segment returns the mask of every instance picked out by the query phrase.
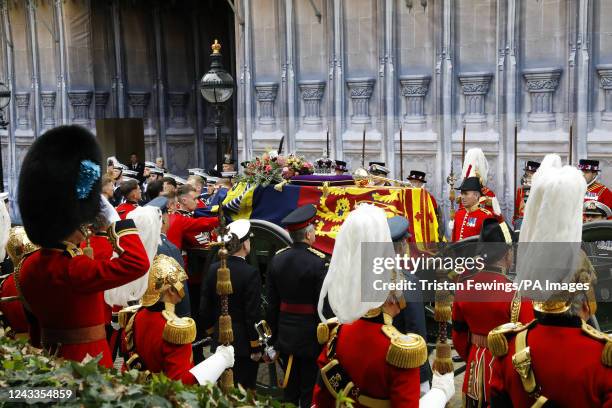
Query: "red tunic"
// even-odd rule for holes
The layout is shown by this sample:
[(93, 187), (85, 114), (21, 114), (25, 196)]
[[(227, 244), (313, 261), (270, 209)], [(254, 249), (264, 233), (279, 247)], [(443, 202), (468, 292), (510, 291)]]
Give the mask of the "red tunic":
[[(97, 232), (96, 234), (90, 237), (90, 245), (93, 251), (94, 259), (97, 260), (111, 260), (114, 250), (114, 249), (108, 238), (108, 234), (101, 232)], [(112, 309), (109, 305), (104, 302), (106, 320), (106, 324), (110, 324), (112, 317)], [(87, 246), (86, 242), (81, 243), (81, 248), (85, 248)]]
[[(90, 237), (90, 245), (93, 250), (94, 259), (99, 260), (110, 260), (113, 254), (114, 249), (108, 238), (108, 235), (105, 233), (95, 233), (97, 234)], [(84, 242), (81, 246), (83, 249), (86, 245)]]
[[(463, 393), (475, 400), (489, 401), (489, 382), (491, 375), (491, 364), (493, 357), (489, 350), (482, 343), (472, 344), (473, 335), (477, 336), (483, 341), (491, 330), (503, 324), (511, 321), (512, 300), (515, 292), (506, 292), (502, 290), (485, 291), (465, 288), (467, 289), (455, 291), (455, 299), (452, 310), (453, 328), (452, 333), (453, 345), (459, 355), (467, 363), (463, 385)], [(461, 282), (466, 284), (469, 279), (479, 283), (510, 283), (511, 281), (508, 277), (498, 272), (482, 271), (462, 278)], [(527, 323), (534, 319), (532, 302), (522, 302), (517, 317), (520, 322)]]
[[(38, 321), (42, 331), (80, 329), (96, 326), (103, 326), (106, 320), (103, 296), (104, 291), (125, 284), (138, 278), (145, 274), (149, 267), (148, 257), (138, 235), (133, 220), (118, 221), (109, 231), (117, 240), (118, 258), (103, 261), (93, 260), (82, 254), (79, 249), (58, 245), (58, 249), (52, 248), (44, 248), (28, 256), (23, 262), (18, 279), (22, 294), (26, 303)], [(112, 365), (108, 343), (105, 337), (91, 342), (63, 344), (59, 347), (58, 356), (71, 360), (80, 361), (87, 355), (96, 356), (102, 353), (100, 364), (108, 367)]]
[(196, 236), (203, 232), (209, 232), (218, 226), (218, 219), (215, 217), (210, 217), (194, 218), (177, 212), (169, 215), (169, 227), (167, 237), (174, 245), (181, 250), (191, 246), (199, 246)]
[[(208, 233), (218, 226), (218, 219), (215, 217), (209, 217), (195, 218), (177, 212), (169, 215), (169, 228), (167, 234), (168, 240), (174, 244), (181, 252), (184, 248), (195, 247), (201, 247), (201, 245), (195, 237), (202, 233)], [(189, 284), (200, 284), (202, 276), (198, 275), (192, 275), (187, 267), (188, 263), (186, 252), (183, 253), (185, 269), (189, 276)]]
[[(604, 366), (601, 359), (605, 343), (595, 339), (583, 332), (580, 319), (561, 316), (541, 315), (534, 327), (529, 329), (527, 336), (527, 345), (530, 349), (531, 365), (537, 385), (541, 386), (541, 394), (561, 407), (574, 408), (612, 407), (612, 368)], [(493, 407), (531, 407), (534, 401), (524, 390), (519, 375), (512, 364), (512, 358), (515, 353), (515, 336), (508, 339), (509, 346), (507, 355), (494, 359), (493, 374), (490, 386)]]
[(153, 311), (146, 308), (143, 308), (135, 314), (133, 330), (134, 351), (139, 355), (143, 362), (146, 369), (154, 373), (158, 373), (162, 372), (169, 378), (173, 380), (179, 380), (186, 384), (197, 384), (195, 377), (188, 371), (193, 367), (192, 344), (177, 345), (168, 342), (163, 339), (162, 334), (167, 321), (163, 316), (161, 311)]
[(604, 185), (598, 182), (593, 182), (588, 188), (584, 200), (587, 201), (599, 201), (607, 206), (612, 209), (612, 192)]
[(492, 212), (485, 208), (479, 206), (475, 206), (468, 210), (465, 208), (460, 208), (455, 214), (452, 237), (453, 242), (472, 236), (479, 235), (482, 227), (483, 221), (488, 218), (495, 218)]
[(524, 217), (524, 213), (525, 201), (524, 199), (525, 195), (525, 191), (523, 187), (523, 185), (516, 190), (515, 204), (513, 218), (513, 224), (518, 219), (520, 219)]
[(122, 220), (126, 218), (129, 213), (138, 207), (138, 203), (124, 202), (117, 207), (116, 210), (119, 216)]
[[(365, 319), (361, 319), (351, 324), (345, 324), (341, 326), (336, 345), (336, 357), (355, 385), (361, 390), (361, 394), (373, 398), (388, 400), (393, 408), (419, 407), (420, 381), (419, 368), (407, 369), (398, 368), (387, 363), (386, 358), (390, 343), (390, 339), (381, 331), (382, 324)], [(325, 386), (319, 383), (315, 385), (313, 396), (313, 406), (320, 408), (332, 408), (336, 406), (336, 402)], [(327, 356), (327, 347), (324, 347), (317, 361), (319, 368), (323, 367), (329, 362)], [(357, 402), (354, 407), (362, 407)]]
[[(0, 311), (7, 321), (7, 322), (16, 334), (28, 333), (29, 329), (29, 325), (20, 299), (8, 302), (0, 302)], [(10, 274), (0, 285), (0, 297), (9, 297), (18, 296), (18, 292), (14, 280), (14, 274)]]

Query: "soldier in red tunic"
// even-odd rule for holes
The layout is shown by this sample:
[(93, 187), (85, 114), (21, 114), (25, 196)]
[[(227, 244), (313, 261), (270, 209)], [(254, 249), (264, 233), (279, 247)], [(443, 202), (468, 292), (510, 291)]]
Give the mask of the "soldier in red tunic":
[[(420, 399), (420, 384), (419, 367), (427, 360), (427, 349), (424, 339), (416, 334), (402, 334), (392, 324), (393, 317), (401, 311), (403, 294), (386, 289), (378, 290), (364, 282), (373, 276), (362, 277), (362, 243), (376, 243), (376, 256), (393, 258), (395, 254), (386, 217), (382, 209), (366, 204), (358, 207), (348, 215), (337, 236), (329, 271), (325, 278), (319, 300), (318, 310), (321, 318), (325, 296), (337, 317), (319, 325), (317, 332), (319, 342), (326, 345), (319, 357), (320, 376), (313, 393), (313, 406), (320, 408), (335, 407), (338, 394), (343, 393), (354, 401), (356, 407), (388, 406), (398, 408), (425, 406), (435, 408), (444, 406), (454, 393), (453, 373), (441, 376), (435, 372), (431, 390)], [(375, 277), (382, 284), (390, 284), (396, 279), (388, 269)], [(371, 265), (369, 259), (363, 261), (364, 270), (371, 270), (365, 265)]]
[(142, 193), (139, 185), (137, 180), (133, 179), (123, 180), (120, 186), (121, 195), (125, 198), (125, 202), (119, 205), (116, 210), (119, 215), (120, 219), (125, 219), (129, 213), (138, 207), (138, 203), (142, 198)]
[(515, 229), (520, 229), (524, 214), (524, 209), (530, 190), (532, 177), (540, 166), (540, 163), (535, 161), (527, 161), (524, 170), (524, 174), (521, 180), (521, 186), (517, 189), (515, 197), (515, 204), (513, 218), (513, 225)]
[[(32, 144), (23, 162), (19, 180), (19, 206), (25, 230), (30, 240), (42, 248), (25, 257), (14, 281), (25, 306), (34, 316), (40, 329), (42, 346), (53, 354), (72, 360), (80, 361), (87, 356), (101, 356), (100, 364), (109, 367), (112, 363), (104, 326), (105, 314), (103, 299), (104, 291), (129, 282), (145, 274), (149, 267), (149, 261), (132, 220), (122, 220), (110, 226), (108, 233), (118, 257), (107, 261), (94, 260), (83, 254), (79, 246), (86, 236), (84, 225), (93, 222), (101, 207), (100, 186), (100, 149), (93, 135), (83, 128), (76, 126), (63, 126), (48, 131)], [(45, 178), (45, 183), (38, 182)]]
[(22, 304), (18, 298), (18, 294), (14, 278), (21, 265), (21, 262), (24, 256), (37, 249), (36, 245), (32, 244), (27, 236), (23, 227), (19, 226), (11, 229), (9, 235), (6, 250), (14, 266), (13, 273), (9, 274), (4, 280), (0, 281), (0, 317), (4, 322), (5, 334), (10, 336), (21, 337), (27, 337), (29, 330), (29, 324)]
[[(483, 151), (479, 148), (471, 148), (466, 152), (462, 169), (462, 179), (473, 177), (479, 178), (482, 187), (481, 190), (480, 204), (484, 206), (489, 211), (497, 215), (501, 215), (501, 210), (494, 191), (487, 187), (489, 166)], [(459, 200), (459, 209), (463, 208), (463, 203)]]
[[(569, 166), (546, 169), (546, 174), (540, 174), (542, 167), (533, 183), (527, 217), (522, 228), (517, 259), (517, 283), (542, 284), (543, 290), (534, 289), (525, 294), (533, 298), (536, 319), (531, 324), (507, 323), (491, 331), (488, 336), (488, 347), (495, 356), (491, 386), (491, 407), (612, 407), (612, 337), (595, 329), (586, 322), (597, 311), (593, 288), (595, 275), (592, 265), (581, 249), (582, 225), (582, 205), (586, 184), (580, 172)], [(562, 283), (583, 285), (572, 292), (561, 286), (555, 290), (549, 285)], [(557, 244), (549, 244), (552, 239)]]
[(177, 261), (170, 257), (160, 254), (155, 257), (149, 276), (149, 284), (139, 306), (126, 308), (121, 313), (121, 321), (126, 322), (124, 342), (127, 353), (126, 364), (127, 369), (149, 370), (154, 373), (163, 372), (168, 378), (188, 384), (215, 382), (225, 368), (233, 367), (234, 359), (233, 346), (219, 346), (213, 356), (194, 368), (192, 345), (196, 335), (196, 326), (194, 320), (188, 317), (178, 317), (174, 312), (174, 306), (179, 303), (184, 295), (184, 286), (187, 276)]
[(188, 247), (199, 246), (201, 242), (210, 240), (210, 237), (204, 240), (203, 235), (208, 235), (218, 224), (218, 219), (215, 217), (209, 217), (193, 218), (193, 212), (197, 207), (196, 194), (194, 188), (188, 184), (180, 187), (177, 191), (177, 210), (170, 215), (168, 234), (168, 239), (181, 250)]
[(462, 184), (457, 190), (461, 190), (461, 197), (462, 207), (456, 212), (453, 224), (452, 239), (453, 242), (472, 236), (479, 235), (483, 224), (484, 220), (490, 218), (495, 218), (492, 212), (482, 206), (480, 203), (482, 185), (477, 177), (469, 177), (464, 180)]
[[(487, 335), (489, 331), (502, 324), (510, 321), (527, 323), (534, 319), (531, 302), (522, 302), (520, 297), (515, 291), (491, 290), (485, 291), (469, 289), (456, 291), (452, 309), (453, 328), (452, 333), (453, 345), (459, 355), (467, 364), (463, 384), (464, 404), (466, 408), (487, 406), (490, 401), (490, 393), (488, 383), (491, 373), (490, 368), (493, 357), (487, 347)], [(465, 283), (469, 280), (484, 284), (503, 283), (508, 284), (512, 282), (506, 274), (513, 262), (513, 233), (505, 222), (501, 223), (495, 219), (485, 219), (479, 239), (479, 254), (486, 259), (484, 269), (461, 275), (460, 281)]]
[(579, 163), (578, 167), (582, 172), (587, 184), (587, 191), (584, 198), (584, 201), (598, 201), (604, 204), (609, 208), (612, 208), (612, 192), (603, 184), (597, 181), (599, 176), (600, 168), (598, 160), (590, 160), (582, 159)]

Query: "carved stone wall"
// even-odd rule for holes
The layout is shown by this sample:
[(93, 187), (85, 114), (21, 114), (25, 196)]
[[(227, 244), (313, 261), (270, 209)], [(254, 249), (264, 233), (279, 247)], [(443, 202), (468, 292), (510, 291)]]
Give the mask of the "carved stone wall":
[[(97, 119), (140, 117), (145, 120), (145, 160), (154, 160), (156, 156), (164, 156), (171, 171), (186, 176), (188, 167), (213, 167), (216, 150), (213, 127), (209, 120), (211, 109), (199, 93), (199, 80), (210, 67), (210, 46), (216, 38), (222, 44), (223, 65), (239, 83), (234, 67), (235, 57), (233, 12), (227, 2), (205, 2), (194, 0), (175, 2), (158, 1), (130, 2), (122, 1), (0, 0), (0, 81), (10, 87), (13, 97), (6, 114), (10, 127), (0, 131), (0, 141), (5, 188), (14, 194), (21, 163), (31, 143), (46, 130), (55, 126), (74, 123), (88, 128), (95, 133)], [(241, 97), (236, 93), (233, 100), (226, 105), (224, 133), (235, 134), (233, 101)]]
[[(513, 210), (514, 184), (523, 174), (513, 169), (515, 152), (521, 162), (541, 159), (547, 153), (559, 153), (567, 161), (569, 145), (569, 127), (573, 127), (573, 158), (588, 157), (612, 160), (612, 48), (609, 41), (612, 7), (603, 1), (453, 0), (430, 1), (424, 9), (417, 4), (408, 9), (406, 0), (326, 0), (314, 3), (322, 15), (319, 21), (308, 0), (244, 0), (240, 9), (245, 23), (239, 27), (237, 54), (244, 79), (238, 86), (243, 96), (238, 106), (239, 151), (242, 159), (261, 152), (260, 146), (275, 146), (282, 135), (286, 135), (286, 145), (307, 155), (323, 151), (327, 128), (334, 158), (347, 160), (352, 169), (360, 166), (363, 133), (365, 128), (366, 149), (365, 162), (376, 159), (385, 161), (395, 177), (400, 177), (400, 160), (405, 178), (411, 168), (427, 171), (428, 185), (447, 212), (449, 187), (445, 181), (451, 167), (459, 172), (463, 126), (466, 130), (466, 148), (482, 147), (491, 166), (488, 183), (498, 196), (507, 216)], [(259, 91), (253, 83), (279, 82), (276, 113), (277, 129), (261, 132), (258, 115)], [(602, 180), (612, 184), (612, 170), (602, 172)], [(325, 71), (320, 70), (321, 55), (328, 61)], [(518, 136), (517, 153), (514, 149), (515, 126)], [(400, 125), (403, 154), (400, 158)], [(271, 65), (262, 68), (267, 56)], [(307, 85), (311, 81), (326, 86)], [(305, 98), (311, 92), (316, 98)]]
[[(213, 111), (199, 94), (198, 81), (209, 67), (209, 46), (218, 35), (225, 62), (236, 82), (235, 94), (227, 107), (223, 132), (233, 137), (239, 161), (274, 146), (285, 135), (285, 148), (315, 159), (323, 153), (328, 132), (332, 158), (346, 159), (353, 170), (360, 165), (363, 131), (366, 137), (365, 162), (376, 159), (385, 161), (395, 177), (400, 177), (400, 161), (404, 178), (412, 167), (427, 171), (428, 185), (447, 214), (449, 186), (444, 182), (452, 166), (457, 173), (460, 165), (462, 132), (466, 126), (466, 147), (482, 147), (491, 163), (489, 181), (508, 216), (512, 208), (514, 182), (522, 175), (513, 169), (515, 152), (521, 163), (528, 159), (540, 160), (545, 153), (558, 152), (567, 161), (570, 126), (573, 130), (573, 158), (588, 157), (603, 160), (602, 181), (612, 184), (612, 84), (611, 5), (605, 0), (460, 0), (435, 0), (408, 8), (406, 0), (238, 0), (235, 15), (226, 2), (164, 2), (0, 0), (0, 19), (7, 35), (0, 39), (0, 80), (8, 84), (14, 96), (7, 112), (12, 126), (0, 134), (0, 143), (10, 148), (2, 153), (5, 179), (12, 191), (18, 175), (19, 164), (33, 140), (53, 124), (80, 123), (95, 131), (95, 118), (144, 117), (147, 160), (163, 155), (173, 171), (184, 175), (188, 166), (211, 167), (215, 159), (215, 130), (212, 124)], [(516, 153), (514, 141), (515, 127), (518, 137)]]

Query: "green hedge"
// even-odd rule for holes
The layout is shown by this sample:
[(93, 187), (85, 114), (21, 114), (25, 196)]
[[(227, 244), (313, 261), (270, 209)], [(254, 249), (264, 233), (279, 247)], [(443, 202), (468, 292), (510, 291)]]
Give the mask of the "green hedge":
[[(113, 369), (109, 370), (98, 365), (95, 359), (81, 363), (55, 358), (26, 344), (23, 340), (13, 340), (0, 336), (0, 389), (11, 387), (58, 387), (76, 390), (77, 398), (53, 404), (54, 406), (77, 407), (243, 407), (251, 406), (258, 407), (286, 407), (291, 406), (264, 396), (256, 395), (241, 388), (232, 390), (229, 394), (223, 394), (216, 385), (199, 386), (187, 386), (177, 381), (173, 381), (161, 374), (145, 378), (143, 374), (135, 370), (123, 373)], [(0, 400), (0, 407), (16, 407), (15, 403)]]

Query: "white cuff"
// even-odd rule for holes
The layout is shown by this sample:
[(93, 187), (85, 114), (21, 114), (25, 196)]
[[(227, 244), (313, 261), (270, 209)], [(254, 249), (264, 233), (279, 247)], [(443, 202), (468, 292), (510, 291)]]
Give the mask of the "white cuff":
[(441, 390), (436, 388), (432, 388), (427, 394), (420, 398), (419, 403), (419, 408), (444, 408), (447, 402), (448, 402), (445, 393)]

